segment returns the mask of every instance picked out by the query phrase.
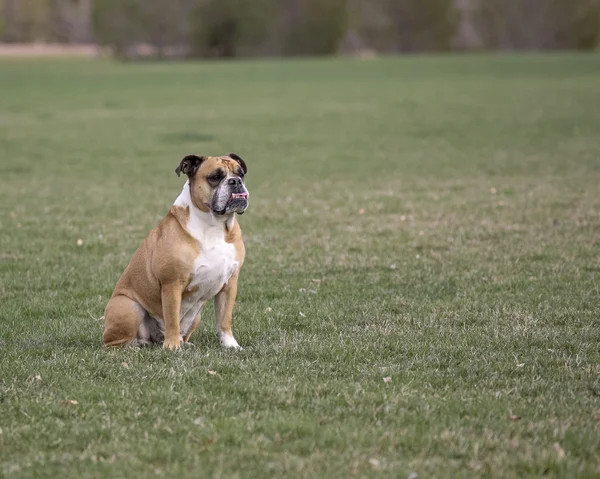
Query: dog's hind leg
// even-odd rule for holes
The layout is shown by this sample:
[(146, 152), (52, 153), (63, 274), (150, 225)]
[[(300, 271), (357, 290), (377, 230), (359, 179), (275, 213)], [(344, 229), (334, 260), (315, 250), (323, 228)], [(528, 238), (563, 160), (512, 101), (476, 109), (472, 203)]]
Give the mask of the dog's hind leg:
[(137, 344), (141, 346), (162, 345), (164, 341), (164, 328), (161, 323), (148, 314), (146, 314), (138, 329), (137, 336)]
[(110, 299), (105, 312), (105, 325), (103, 337), (104, 346), (124, 346), (133, 343), (136, 339), (139, 327), (146, 314), (146, 312), (140, 304), (123, 295), (118, 295)]
[(195, 319), (190, 328), (183, 338), (184, 342), (184, 343), (188, 343), (190, 338), (192, 334), (197, 328), (199, 325), (201, 321), (201, 312), (199, 311)]

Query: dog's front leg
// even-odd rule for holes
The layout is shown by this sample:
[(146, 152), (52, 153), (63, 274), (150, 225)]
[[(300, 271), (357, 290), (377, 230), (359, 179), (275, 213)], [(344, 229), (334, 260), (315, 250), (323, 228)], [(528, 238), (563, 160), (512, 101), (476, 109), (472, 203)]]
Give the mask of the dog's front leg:
[(162, 285), (161, 294), (163, 313), (163, 317), (165, 329), (165, 337), (163, 345), (163, 349), (180, 349), (182, 341), (180, 334), (180, 312), (182, 296), (182, 286), (178, 283), (172, 283), (174, 284)]
[(242, 349), (235, 339), (232, 333), (232, 315), (237, 293), (237, 289), (238, 273), (236, 273), (216, 296), (214, 302), (216, 317), (216, 324), (219, 336), (220, 342), (223, 347), (237, 349)]

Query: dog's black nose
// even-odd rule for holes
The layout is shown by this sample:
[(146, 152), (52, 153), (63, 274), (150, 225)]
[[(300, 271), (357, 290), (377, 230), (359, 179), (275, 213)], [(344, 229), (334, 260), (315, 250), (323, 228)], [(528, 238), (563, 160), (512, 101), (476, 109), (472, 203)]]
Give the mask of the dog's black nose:
[(242, 182), (241, 178), (235, 177), (233, 177), (228, 179), (228, 184), (233, 186), (242, 184)]

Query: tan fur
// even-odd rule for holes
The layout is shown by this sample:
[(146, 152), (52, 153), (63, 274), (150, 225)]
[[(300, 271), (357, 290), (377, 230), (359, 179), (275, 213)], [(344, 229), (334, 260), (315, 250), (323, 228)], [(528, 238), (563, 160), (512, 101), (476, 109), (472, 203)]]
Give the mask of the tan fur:
[[(165, 336), (163, 348), (180, 348), (180, 309), (182, 298), (194, 292), (188, 290), (194, 271), (194, 261), (200, 253), (202, 246), (186, 229), (190, 214), (189, 207), (172, 206), (168, 214), (150, 233), (135, 253), (116, 285), (105, 312), (105, 327), (103, 341), (106, 346), (119, 346), (131, 343), (135, 340), (138, 329), (147, 311), (150, 316), (164, 318)], [(226, 242), (234, 245), (239, 264), (236, 271), (215, 298), (217, 326), (227, 333), (231, 333), (231, 319), (237, 291), (237, 282), (245, 254), (241, 230), (236, 218), (230, 231), (223, 220), (223, 234)], [(206, 179), (219, 165), (234, 173), (239, 167), (237, 162), (227, 157), (208, 157), (190, 180), (190, 196), (194, 205), (203, 212), (210, 211), (210, 202), (213, 190)], [(183, 340), (187, 341), (200, 322), (200, 312)]]

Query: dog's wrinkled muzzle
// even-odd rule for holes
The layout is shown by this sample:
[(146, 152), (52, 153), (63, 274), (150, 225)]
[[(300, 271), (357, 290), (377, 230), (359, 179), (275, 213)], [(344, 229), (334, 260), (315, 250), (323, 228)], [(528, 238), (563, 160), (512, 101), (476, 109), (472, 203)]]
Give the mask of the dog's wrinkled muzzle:
[(213, 211), (218, 215), (233, 213), (243, 214), (249, 205), (249, 194), (241, 178), (237, 177), (231, 177), (224, 180), (220, 188), (216, 193), (213, 203)]

